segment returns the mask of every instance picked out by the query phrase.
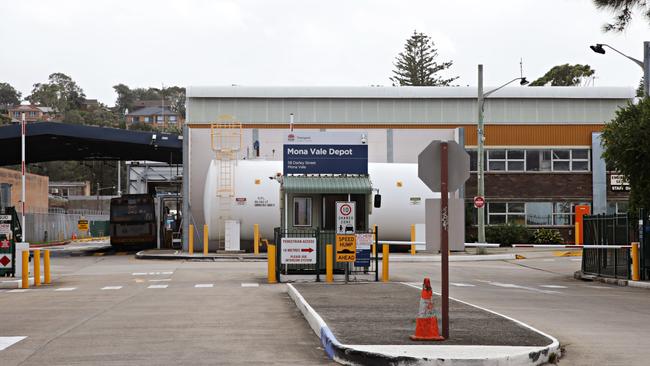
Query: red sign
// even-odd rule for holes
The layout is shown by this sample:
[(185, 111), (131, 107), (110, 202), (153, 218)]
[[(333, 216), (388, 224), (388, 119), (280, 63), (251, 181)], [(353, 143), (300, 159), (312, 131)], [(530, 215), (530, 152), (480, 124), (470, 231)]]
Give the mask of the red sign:
[(11, 260), (8, 256), (2, 256), (0, 259), (0, 264), (5, 267), (8, 267), (8, 264), (10, 264)]
[(477, 208), (481, 208), (485, 205), (485, 201), (484, 197), (480, 196), (476, 196), (475, 198), (474, 196), (474, 206)]
[(5, 239), (5, 240), (0, 241), (0, 248), (5, 249), (7, 249), (11, 247), (10, 241)]

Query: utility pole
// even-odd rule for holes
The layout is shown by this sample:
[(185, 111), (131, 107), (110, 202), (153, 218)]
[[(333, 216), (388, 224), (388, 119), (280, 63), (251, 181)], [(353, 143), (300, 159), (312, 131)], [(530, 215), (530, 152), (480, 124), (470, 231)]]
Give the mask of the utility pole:
[[(477, 152), (477, 181), (478, 185), (477, 190), (477, 196), (484, 197), (485, 193), (484, 178), (484, 140), (485, 142), (484, 129), (483, 104), (484, 103), (483, 82), (483, 65), (479, 63), (478, 68), (478, 112), (477, 135), (477, 143), (478, 147)], [(486, 243), (485, 232), (485, 204), (478, 208), (478, 243)], [(485, 250), (480, 246), (476, 248), (477, 254), (481, 254)]]

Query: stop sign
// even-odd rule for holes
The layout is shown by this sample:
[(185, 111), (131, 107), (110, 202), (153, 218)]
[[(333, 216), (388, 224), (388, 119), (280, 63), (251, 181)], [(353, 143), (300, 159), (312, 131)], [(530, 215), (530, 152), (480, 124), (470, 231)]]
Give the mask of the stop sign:
[[(441, 171), (440, 173), (441, 157), (440, 147), (442, 141), (432, 141), (418, 156), (418, 178), (424, 183), (434, 192), (440, 192), (441, 188)], [(468, 154), (463, 147), (454, 141), (447, 141), (448, 151), (448, 191), (454, 191), (460, 188), (469, 177), (470, 159)]]
[(476, 196), (475, 198), (474, 196), (474, 206), (477, 208), (481, 208), (485, 205), (485, 201), (484, 197), (480, 196)]

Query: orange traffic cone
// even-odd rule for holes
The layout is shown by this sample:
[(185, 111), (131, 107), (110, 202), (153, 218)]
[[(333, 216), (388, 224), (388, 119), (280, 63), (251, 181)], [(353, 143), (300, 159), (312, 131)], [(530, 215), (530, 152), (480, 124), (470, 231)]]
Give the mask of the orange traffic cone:
[(416, 327), (415, 334), (410, 336), (410, 340), (421, 341), (435, 341), (444, 340), (444, 337), (440, 336), (437, 318), (434, 313), (434, 309), (432, 299), (432, 290), (429, 278), (424, 278), (423, 287), (420, 302), (418, 315), (416, 321)]
[(76, 233), (72, 233), (71, 241), (72, 240), (76, 240), (77, 238)]

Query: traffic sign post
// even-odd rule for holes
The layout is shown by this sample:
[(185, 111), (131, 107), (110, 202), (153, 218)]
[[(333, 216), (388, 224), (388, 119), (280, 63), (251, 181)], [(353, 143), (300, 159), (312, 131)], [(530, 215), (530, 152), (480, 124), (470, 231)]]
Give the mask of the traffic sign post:
[[(449, 339), (449, 234), (449, 190), (454, 191), (460, 188), (469, 177), (469, 156), (462, 146), (453, 141), (433, 141), (418, 155), (418, 177), (433, 191), (439, 191), (441, 195), (441, 211), (440, 215), (441, 235), (440, 247), (441, 257), (441, 292), (442, 338)], [(440, 169), (434, 169), (437, 165)]]
[(348, 234), (346, 235), (336, 235), (336, 261), (345, 263), (345, 283), (347, 283), (349, 279), (349, 263), (355, 261), (356, 257), (356, 236)]
[(349, 234), (354, 234), (356, 231), (355, 221), (356, 211), (356, 203), (353, 201), (336, 201), (336, 235)]

